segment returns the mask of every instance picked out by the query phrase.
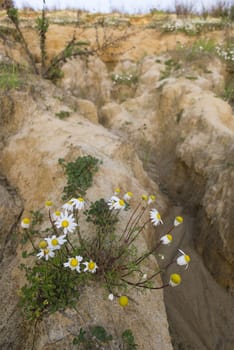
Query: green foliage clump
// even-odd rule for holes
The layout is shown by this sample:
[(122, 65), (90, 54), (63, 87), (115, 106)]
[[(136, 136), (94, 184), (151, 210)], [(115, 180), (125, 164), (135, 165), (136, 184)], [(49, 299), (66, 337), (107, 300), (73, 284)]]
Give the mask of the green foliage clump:
[(18, 88), (21, 86), (22, 82), (19, 76), (19, 70), (18, 66), (14, 64), (0, 63), (0, 89), (5, 90), (17, 89)]
[(78, 345), (80, 350), (84, 350), (103, 349), (103, 346), (111, 342), (113, 339), (112, 335), (108, 334), (105, 328), (101, 326), (97, 325), (99, 326), (88, 327), (90, 328), (86, 330), (80, 329), (78, 336), (73, 339), (73, 345)]
[(166, 66), (164, 71), (161, 72), (160, 77), (159, 79), (162, 80), (167, 78), (174, 72), (180, 69), (181, 68), (181, 64), (178, 61), (171, 58), (164, 62), (165, 66)]
[[(97, 325), (98, 326), (91, 326), (86, 330), (80, 328), (79, 334), (73, 340), (73, 345), (77, 345), (80, 350), (89, 350), (98, 349), (100, 350), (106, 348), (107, 344), (111, 349), (111, 343), (114, 339), (116, 341), (111, 334), (108, 334), (105, 328), (101, 326)], [(124, 350), (135, 350), (139, 347), (135, 342), (134, 336), (131, 330), (127, 329), (121, 334), (121, 339), (117, 339), (118, 345)]]
[(138, 346), (135, 342), (134, 336), (131, 330), (129, 329), (126, 330), (122, 333), (122, 337), (124, 345), (124, 349), (127, 350), (135, 350), (139, 347)]
[(58, 118), (63, 120), (64, 119), (68, 118), (70, 116), (70, 112), (68, 111), (60, 110), (62, 111), (58, 112), (55, 114)]
[(93, 177), (94, 173), (98, 172), (98, 168), (100, 161), (96, 158), (89, 155), (88, 156), (78, 157), (74, 162), (70, 162), (66, 163), (64, 159), (59, 159), (59, 164), (62, 166), (67, 177), (67, 184), (64, 188), (63, 192), (64, 194), (62, 198), (65, 200), (73, 197), (84, 196), (88, 188), (92, 185)]
[(31, 320), (42, 317), (43, 315), (52, 313), (58, 310), (62, 310), (68, 307), (75, 306), (79, 299), (81, 286), (84, 285), (84, 279), (85, 275), (73, 274), (61, 265), (61, 255), (63, 256), (65, 252), (61, 249), (60, 256), (56, 256), (53, 260), (53, 264), (43, 264), (39, 263), (31, 268), (27, 267), (25, 264), (21, 264), (21, 269), (25, 271), (26, 277), (28, 283), (21, 288), (20, 295), (20, 305), (23, 311), (27, 316), (27, 318)]
[(7, 9), (7, 14), (9, 18), (12, 22), (18, 26), (19, 24), (19, 18), (18, 11), (15, 7), (11, 7)]

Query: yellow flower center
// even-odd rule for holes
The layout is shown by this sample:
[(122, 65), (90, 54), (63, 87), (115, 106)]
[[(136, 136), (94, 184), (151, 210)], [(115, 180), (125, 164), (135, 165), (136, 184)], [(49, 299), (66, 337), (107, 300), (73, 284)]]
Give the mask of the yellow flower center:
[(76, 267), (78, 264), (79, 263), (77, 259), (76, 258), (72, 258), (70, 261), (70, 265), (73, 267)]
[(23, 223), (27, 225), (28, 224), (30, 223), (30, 219), (28, 218), (24, 218), (22, 221)]
[(169, 241), (172, 241), (172, 235), (168, 234), (166, 236)]
[(48, 207), (49, 207), (53, 206), (53, 202), (51, 201), (46, 201), (45, 205)]
[(60, 211), (56, 211), (55, 214), (56, 216), (60, 216), (61, 214), (61, 212)]
[(128, 297), (126, 296), (121, 296), (119, 299), (119, 305), (123, 307), (127, 306), (129, 301)]
[(95, 269), (96, 264), (94, 262), (90, 261), (88, 264), (88, 269), (91, 270)]
[(158, 212), (156, 215), (156, 218), (159, 220), (161, 220), (161, 216)]
[(53, 239), (52, 238), (51, 243), (53, 246), (57, 246), (58, 244), (58, 240), (57, 239)]
[(185, 260), (188, 264), (190, 261), (191, 260), (189, 255), (184, 255)]
[(181, 276), (180, 275), (175, 273), (174, 275), (173, 273), (170, 277), (170, 279), (173, 283), (177, 284), (180, 284), (181, 282)]
[(83, 202), (84, 202), (84, 199), (80, 197), (79, 196), (78, 201)]
[(44, 249), (47, 248), (48, 244), (47, 241), (43, 240), (39, 242), (39, 247), (40, 249)]
[(133, 195), (133, 193), (131, 192), (127, 192), (127, 195), (130, 197), (134, 196)]
[(119, 205), (122, 206), (126, 205), (125, 204), (124, 200), (120, 199), (119, 201)]
[(148, 196), (143, 194), (142, 196), (142, 200), (146, 201), (148, 198)]
[(150, 199), (153, 201), (154, 201), (156, 197), (154, 195), (150, 195)]
[(61, 224), (62, 227), (65, 228), (69, 226), (69, 222), (67, 220), (63, 220)]
[(49, 249), (44, 249), (44, 255), (50, 254), (49, 253)]
[(116, 193), (120, 193), (120, 188), (116, 188), (114, 192)]
[(179, 216), (178, 217), (177, 215), (176, 220), (178, 223), (183, 223), (183, 217)]

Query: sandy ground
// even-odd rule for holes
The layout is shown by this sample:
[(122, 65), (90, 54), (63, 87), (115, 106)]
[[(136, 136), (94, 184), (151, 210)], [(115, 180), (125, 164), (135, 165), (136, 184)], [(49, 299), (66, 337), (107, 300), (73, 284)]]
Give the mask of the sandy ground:
[(174, 246), (164, 248), (162, 252), (173, 259), (173, 255), (175, 252), (175, 246), (184, 251), (191, 256), (191, 261), (188, 270), (181, 273), (181, 269), (175, 269), (175, 265), (170, 266), (164, 274), (163, 278), (166, 283), (170, 274), (174, 272), (180, 272), (183, 280), (182, 284), (176, 288), (168, 288), (164, 290), (164, 298), (169, 322), (173, 345), (175, 350), (232, 350), (234, 347), (234, 336), (233, 332), (234, 326), (234, 300), (222, 287), (218, 285), (205, 267), (200, 256), (196, 252), (193, 245), (192, 238), (196, 233), (195, 231), (194, 218), (185, 212), (182, 212), (183, 209), (178, 207), (172, 207), (168, 217), (172, 219), (174, 216), (182, 213), (184, 217), (184, 224), (177, 228), (173, 235), (174, 241)]

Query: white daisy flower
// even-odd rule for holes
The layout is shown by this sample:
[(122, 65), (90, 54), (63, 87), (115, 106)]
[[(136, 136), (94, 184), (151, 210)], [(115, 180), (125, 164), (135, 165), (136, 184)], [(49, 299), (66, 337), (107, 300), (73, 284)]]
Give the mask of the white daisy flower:
[(83, 198), (81, 197), (77, 198), (72, 198), (71, 201), (73, 204), (75, 208), (76, 209), (80, 210), (84, 208), (85, 204), (86, 204)]
[(114, 203), (114, 209), (124, 209), (126, 205), (124, 200), (122, 199), (120, 199)]
[(68, 214), (68, 213), (66, 210), (65, 213), (61, 213), (60, 217), (59, 217), (55, 223), (56, 227), (58, 228), (62, 228), (64, 232), (64, 234), (67, 234), (68, 232), (72, 233), (75, 229), (77, 225), (75, 222), (75, 220), (72, 214)]
[(174, 226), (177, 226), (183, 223), (183, 217), (179, 216), (177, 216), (174, 221)]
[(66, 210), (67, 211), (73, 211), (73, 203), (71, 200), (69, 201), (62, 206), (62, 208)]
[(25, 229), (29, 228), (31, 220), (28, 218), (24, 218), (21, 222), (21, 227)]
[(124, 200), (128, 201), (132, 198), (133, 194), (132, 192), (126, 192), (123, 197)]
[(166, 245), (171, 243), (172, 241), (172, 235), (168, 234), (165, 235), (160, 238), (160, 240), (162, 243), (162, 244)]
[(45, 258), (46, 262), (49, 258), (50, 256), (52, 259), (55, 255), (55, 254), (52, 249), (51, 249), (48, 247), (44, 249), (40, 249), (40, 251), (37, 255), (37, 256), (40, 260), (41, 258)]
[(80, 269), (80, 262), (84, 259), (80, 256), (76, 256), (75, 258), (70, 258), (69, 257), (68, 262), (64, 263), (64, 267), (68, 267), (72, 270), (76, 270), (79, 274), (81, 272)]
[(190, 261), (191, 260), (190, 256), (185, 254), (182, 250), (179, 249), (179, 251), (182, 255), (179, 256), (176, 260), (177, 264), (181, 266), (185, 266), (185, 269), (187, 269)]
[(109, 207), (109, 209), (114, 209), (114, 207), (115, 203), (119, 201), (119, 197), (115, 196), (113, 196), (109, 199), (111, 200), (108, 200), (107, 204)]
[(58, 211), (55, 211), (52, 215), (52, 219), (56, 221), (56, 220), (60, 218), (61, 214), (61, 212), (57, 210)]
[(108, 296), (108, 298), (111, 302), (112, 301), (114, 300), (114, 296), (111, 292)]
[(112, 196), (110, 200), (107, 203), (109, 207), (109, 209), (124, 209), (126, 205), (123, 199), (120, 199), (120, 198), (116, 196)]
[(161, 220), (161, 216), (157, 210), (156, 209), (152, 209), (150, 212), (150, 214), (151, 222), (152, 222), (154, 226), (156, 226), (160, 224), (163, 224), (163, 221)]
[(148, 204), (150, 204), (154, 202), (156, 198), (154, 195), (150, 195), (148, 199)]
[(50, 238), (45, 238), (45, 240), (48, 244), (48, 247), (52, 250), (56, 250), (60, 249), (62, 245), (66, 242), (68, 241), (65, 239), (66, 235), (61, 235), (63, 236), (56, 237), (56, 235), (54, 235)]
[(84, 272), (89, 271), (87, 272), (95, 273), (97, 268), (98, 268), (98, 267), (95, 262), (94, 263), (91, 259), (89, 262), (85, 262), (83, 263), (85, 266)]
[(173, 287), (178, 286), (180, 284), (182, 280), (180, 275), (175, 273), (170, 275), (169, 285)]

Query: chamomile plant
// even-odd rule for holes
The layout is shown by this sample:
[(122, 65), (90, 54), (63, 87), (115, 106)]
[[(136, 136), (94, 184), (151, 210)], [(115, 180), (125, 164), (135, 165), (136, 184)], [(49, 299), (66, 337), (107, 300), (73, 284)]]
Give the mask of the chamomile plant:
[(30, 320), (69, 307), (76, 307), (79, 298), (85, 285), (92, 283), (95, 289), (95, 283), (101, 284), (106, 290), (106, 299), (112, 302), (117, 302), (122, 307), (126, 307), (132, 302), (131, 292), (133, 288), (138, 290), (151, 289), (159, 289), (171, 286), (178, 286), (182, 280), (178, 273), (173, 273), (164, 285), (158, 285), (157, 275), (168, 266), (174, 263), (184, 270), (188, 268), (190, 261), (190, 256), (182, 250), (178, 250), (178, 254), (173, 261), (165, 261), (165, 265), (150, 274), (146, 272), (146, 262), (150, 255), (160, 255), (160, 247), (173, 244), (173, 230), (183, 223), (183, 217), (177, 216), (174, 220), (168, 232), (160, 237), (152, 249), (139, 253), (137, 246), (137, 241), (146, 229), (154, 230), (164, 222), (156, 206), (156, 200), (154, 195), (149, 196), (144, 194), (137, 199), (131, 191), (122, 192), (118, 187), (111, 195), (92, 202), (79, 194), (69, 199), (59, 208), (51, 201), (46, 201), (44, 209), (40, 212), (31, 212), (28, 217), (22, 218), (21, 225), (22, 244), (31, 243), (30, 251), (24, 251), (22, 255), (30, 260), (30, 265), (21, 264), (20, 268), (25, 271), (27, 282), (20, 290), (20, 305)]
[[(140, 254), (138, 253), (136, 241), (146, 228), (152, 228), (164, 224), (159, 212), (154, 206), (154, 196), (142, 196), (135, 207), (130, 206), (133, 195), (130, 191), (121, 195), (115, 191), (113, 195), (106, 199), (102, 198), (88, 205), (86, 200), (82, 197), (72, 198), (59, 209), (46, 205), (43, 215), (49, 226), (45, 229), (40, 231), (41, 221), (37, 222), (34, 218), (23, 218), (21, 224), (21, 232), (31, 242), (32, 250), (28, 253), (24, 252), (24, 257), (35, 256), (35, 265), (31, 268), (22, 263), (21, 267), (26, 273), (27, 283), (20, 291), (21, 299), (20, 303), (29, 318), (33, 319), (66, 307), (76, 305), (83, 288), (88, 283), (101, 283), (107, 290), (107, 299), (112, 301), (116, 299), (121, 307), (127, 307), (131, 298), (128, 297), (128, 290), (134, 288), (141, 290), (148, 289), (159, 289), (169, 286), (175, 287), (181, 283), (181, 276), (177, 274), (172, 274), (167, 284), (158, 286), (156, 276), (160, 273), (160, 269), (147, 276), (144, 270), (144, 263), (149, 256), (158, 252), (161, 245), (173, 244), (173, 236), (172, 232), (177, 226), (182, 224), (183, 220), (181, 216), (176, 217), (168, 233), (159, 237), (157, 244), (150, 250)], [(190, 257), (180, 249), (174, 262), (179, 266), (188, 268)], [(119, 227), (120, 222), (125, 220), (127, 216), (126, 225)], [(86, 229), (81, 229), (83, 224)], [(87, 231), (92, 234), (87, 236)]]

